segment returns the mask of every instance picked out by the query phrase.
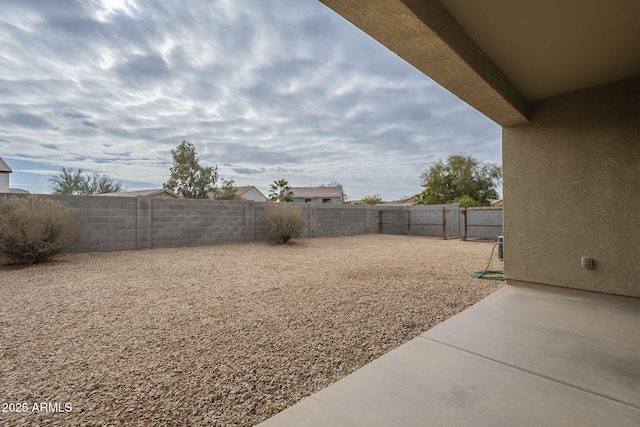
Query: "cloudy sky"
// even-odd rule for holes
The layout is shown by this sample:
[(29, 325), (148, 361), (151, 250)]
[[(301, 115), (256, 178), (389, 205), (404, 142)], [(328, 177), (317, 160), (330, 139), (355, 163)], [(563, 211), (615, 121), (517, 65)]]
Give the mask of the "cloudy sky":
[(13, 169), (10, 186), (47, 194), (49, 176), (66, 166), (106, 174), (124, 183), (128, 189), (158, 188), (168, 179), (172, 151), (183, 139), (195, 143), (202, 165), (218, 165), (220, 175), (241, 185), (254, 185), (266, 194), (272, 181), (283, 178), (295, 187), (340, 182), (352, 200), (374, 193), (389, 201), (420, 192), (420, 174), (435, 161), (454, 153), (466, 153), (486, 162), (501, 163), (500, 128), (316, 0), (21, 0), (0, 2), (0, 154)]

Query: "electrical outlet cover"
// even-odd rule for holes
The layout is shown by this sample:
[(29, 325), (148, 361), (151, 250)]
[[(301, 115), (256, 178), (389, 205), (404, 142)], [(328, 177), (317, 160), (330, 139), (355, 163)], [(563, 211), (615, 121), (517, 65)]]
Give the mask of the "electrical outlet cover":
[(584, 268), (590, 269), (594, 267), (593, 266), (594, 262), (592, 258), (588, 257), (582, 257), (581, 260), (581, 266)]

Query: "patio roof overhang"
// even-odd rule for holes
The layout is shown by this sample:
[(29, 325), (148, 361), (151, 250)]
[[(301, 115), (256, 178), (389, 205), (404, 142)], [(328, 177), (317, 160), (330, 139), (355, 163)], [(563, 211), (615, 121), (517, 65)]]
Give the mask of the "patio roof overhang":
[(508, 0), (490, 0), (479, 2), (459, 0), (322, 0), (321, 1), (457, 96), (502, 126), (506, 127), (528, 123), (529, 103), (577, 90), (600, 85), (640, 75), (640, 2), (633, 0), (583, 0), (515, 2)]

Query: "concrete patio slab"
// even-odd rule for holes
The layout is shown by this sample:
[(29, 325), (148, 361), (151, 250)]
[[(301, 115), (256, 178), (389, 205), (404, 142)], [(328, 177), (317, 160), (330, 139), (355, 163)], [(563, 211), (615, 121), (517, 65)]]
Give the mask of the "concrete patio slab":
[(471, 308), (385, 355), (343, 379), (261, 424), (262, 427), (314, 426), (541, 426), (640, 426), (640, 332), (640, 305), (636, 299), (608, 297), (587, 292), (506, 286)]
[(428, 339), (454, 347), (596, 394), (640, 408), (640, 300), (622, 297), (616, 298), (589, 292), (553, 289), (547, 287), (525, 288), (510, 286), (499, 291), (448, 321), (433, 328), (422, 336)]

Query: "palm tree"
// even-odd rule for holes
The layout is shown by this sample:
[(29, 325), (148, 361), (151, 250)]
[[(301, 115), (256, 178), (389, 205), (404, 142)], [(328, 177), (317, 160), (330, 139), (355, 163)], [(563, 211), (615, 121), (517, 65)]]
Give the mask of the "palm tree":
[(293, 202), (293, 193), (289, 184), (287, 180), (282, 179), (274, 181), (270, 187), (269, 197), (272, 201), (281, 202)]

